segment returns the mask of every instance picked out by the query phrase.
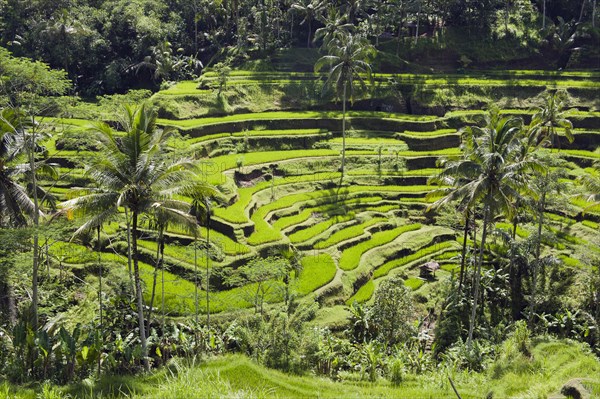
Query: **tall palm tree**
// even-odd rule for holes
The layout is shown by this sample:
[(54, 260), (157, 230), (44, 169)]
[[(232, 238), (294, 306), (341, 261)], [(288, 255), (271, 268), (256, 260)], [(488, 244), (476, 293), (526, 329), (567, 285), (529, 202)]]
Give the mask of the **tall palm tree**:
[[(41, 209), (41, 203), (48, 198), (47, 193), (38, 186), (37, 175), (42, 173), (52, 177), (56, 177), (56, 172), (53, 167), (37, 159), (37, 152), (41, 149), (39, 142), (48, 136), (33, 116), (27, 114), (20, 109), (8, 107), (0, 111), (0, 177), (3, 190), (0, 195), (0, 224), (5, 217), (13, 224), (24, 224), (26, 215), (30, 217), (34, 225), (33, 240), (32, 279), (32, 326), (35, 331), (38, 326), (38, 301), (39, 235), (37, 229), (40, 223), (40, 218), (44, 215)], [(25, 174), (28, 184), (27, 188), (17, 185), (15, 178), (21, 174)], [(22, 154), (27, 161), (10, 167), (10, 163), (16, 161)]]
[(34, 203), (28, 195), (26, 189), (16, 181), (22, 171), (24, 165), (19, 165), (18, 157), (21, 153), (23, 148), (18, 132), (19, 129), (23, 127), (24, 116), (18, 110), (10, 108), (5, 108), (0, 111), (0, 226), (20, 226), (25, 225), (27, 221), (26, 217), (33, 218), (34, 208)]
[(582, 183), (587, 192), (585, 196), (586, 201), (593, 203), (584, 210), (585, 211), (591, 207), (594, 207), (600, 205), (600, 162), (595, 162), (593, 165), (594, 172), (582, 176), (578, 178), (578, 181)]
[[(468, 227), (468, 215), (475, 217), (474, 207), (480, 204), (483, 208), (483, 230), (476, 265), (473, 293), (473, 303), (469, 326), (468, 340), (469, 346), (472, 341), (479, 296), (479, 289), (482, 263), (489, 225), (496, 215), (503, 211), (510, 214), (514, 211), (513, 200), (519, 196), (519, 190), (524, 184), (523, 170), (532, 166), (529, 158), (523, 157), (520, 140), (523, 134), (521, 118), (501, 117), (497, 110), (492, 110), (485, 118), (483, 127), (473, 126), (464, 129), (463, 154), (462, 159), (450, 162), (436, 179), (451, 186), (446, 191), (444, 197), (434, 203), (431, 207), (438, 207), (453, 201), (459, 201), (459, 208), (465, 212), (465, 232)], [(466, 249), (463, 245), (463, 261), (460, 274), (464, 273), (464, 261)]]
[(522, 119), (510, 116), (502, 117), (497, 110), (493, 110), (485, 116), (485, 123), (484, 127), (472, 126), (465, 129), (466, 137), (472, 152), (472, 165), (475, 169), (474, 173), (478, 177), (459, 188), (460, 196), (471, 203), (481, 203), (483, 207), (483, 228), (478, 257), (476, 264), (473, 298), (467, 343), (472, 343), (479, 296), (480, 281), (485, 245), (488, 233), (488, 227), (496, 215), (502, 212), (510, 214), (514, 212), (514, 199), (519, 197), (519, 191), (525, 184), (523, 170), (532, 167), (532, 163), (527, 159), (521, 159), (520, 140), (523, 134)]
[(118, 136), (108, 125), (102, 123), (95, 125), (94, 130), (100, 149), (89, 161), (87, 167), (87, 175), (98, 184), (99, 189), (82, 190), (83, 195), (63, 204), (65, 209), (74, 210), (89, 216), (86, 222), (77, 230), (76, 234), (94, 227), (116, 214), (120, 206), (125, 208), (131, 216), (131, 251), (133, 260), (135, 291), (137, 306), (139, 333), (145, 367), (149, 370), (143, 307), (143, 294), (139, 269), (138, 242), (140, 215), (150, 211), (157, 202), (166, 201), (186, 189), (189, 184), (193, 183), (195, 176), (191, 170), (193, 166), (189, 161), (180, 159), (170, 160), (164, 155), (164, 145), (170, 131), (157, 128), (156, 123), (157, 114), (145, 104), (137, 107), (125, 107), (125, 111), (120, 123), (125, 135)]
[(184, 201), (172, 199), (167, 199), (152, 204), (147, 212), (150, 216), (149, 226), (157, 231), (157, 250), (155, 268), (153, 276), (153, 282), (147, 320), (148, 328), (147, 335), (149, 335), (149, 330), (151, 321), (159, 268), (161, 272), (161, 308), (163, 327), (165, 324), (165, 288), (164, 272), (165, 268), (164, 263), (165, 233), (169, 226), (176, 226), (195, 236), (197, 233), (197, 227), (196, 220), (189, 214), (190, 204)]
[[(210, 229), (213, 200), (220, 202), (224, 201), (222, 195), (212, 186), (202, 183), (198, 183), (190, 188), (186, 194), (191, 200), (191, 210), (197, 221), (204, 224), (207, 232), (206, 236), (205, 249), (206, 291), (207, 330), (210, 328)], [(198, 304), (197, 254), (197, 239), (198, 235), (195, 235), (194, 252), (195, 250), (194, 263), (195, 267), (194, 271), (195, 279), (195, 321), (198, 322), (199, 307)]]
[(545, 145), (547, 144), (560, 147), (558, 128), (563, 130), (567, 139), (571, 143), (575, 140), (572, 132), (573, 124), (566, 116), (568, 101), (568, 95), (566, 91), (562, 90), (558, 90), (554, 92), (545, 92), (543, 98), (544, 104), (536, 108), (530, 126), (530, 132), (537, 137), (538, 144)]
[(322, 40), (322, 45), (321, 49), (328, 49), (330, 43), (335, 39), (340, 39), (342, 35), (344, 35), (352, 31), (354, 25), (345, 22), (346, 16), (341, 14), (338, 8), (329, 7), (327, 16), (318, 19), (325, 25), (323, 27), (316, 29), (315, 34), (314, 41)]
[(355, 88), (355, 82), (357, 82), (361, 88), (366, 89), (366, 85), (365, 78), (372, 83), (372, 71), (371, 66), (368, 61), (376, 50), (362, 37), (348, 33), (330, 42), (329, 54), (322, 57), (315, 64), (315, 72), (318, 72), (325, 68), (329, 68), (329, 75), (325, 87), (333, 86), (335, 90), (337, 97), (342, 99), (342, 146), (341, 181), (344, 179), (345, 164), (346, 132), (346, 104), (348, 97), (353, 102), (356, 91)]
[(299, 0), (291, 5), (291, 9), (296, 10), (304, 14), (304, 18), (300, 24), (308, 23), (307, 49), (311, 47), (312, 37), (312, 22), (320, 15), (327, 3), (322, 0)]

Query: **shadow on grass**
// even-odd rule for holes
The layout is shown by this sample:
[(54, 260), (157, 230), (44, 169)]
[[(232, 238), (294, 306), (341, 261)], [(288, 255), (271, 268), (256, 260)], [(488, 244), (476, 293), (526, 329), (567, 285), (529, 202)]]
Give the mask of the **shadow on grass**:
[(116, 398), (129, 397), (135, 395), (143, 395), (148, 389), (150, 384), (147, 378), (142, 378), (131, 375), (104, 375), (98, 381), (84, 380), (74, 384), (64, 391), (67, 394), (79, 398), (93, 398), (97, 397), (108, 398)]

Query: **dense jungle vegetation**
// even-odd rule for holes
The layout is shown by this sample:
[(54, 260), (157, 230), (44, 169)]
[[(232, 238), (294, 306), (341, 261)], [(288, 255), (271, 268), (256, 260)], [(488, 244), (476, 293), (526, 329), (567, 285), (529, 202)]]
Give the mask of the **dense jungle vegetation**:
[(0, 0), (0, 398), (377, 397), (600, 398), (600, 22), (596, 0), (349, 0), (345, 1), (143, 0)]

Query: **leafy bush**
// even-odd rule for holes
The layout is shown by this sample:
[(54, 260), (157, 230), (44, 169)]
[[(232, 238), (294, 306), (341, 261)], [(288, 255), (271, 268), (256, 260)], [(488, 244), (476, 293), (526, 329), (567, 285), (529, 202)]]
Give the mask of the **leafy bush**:
[(375, 326), (377, 333), (377, 338), (389, 346), (407, 341), (410, 336), (414, 333), (414, 327), (413, 323), (414, 311), (411, 292), (404, 286), (401, 278), (395, 277), (383, 281), (378, 287), (375, 292), (372, 310), (372, 320)]

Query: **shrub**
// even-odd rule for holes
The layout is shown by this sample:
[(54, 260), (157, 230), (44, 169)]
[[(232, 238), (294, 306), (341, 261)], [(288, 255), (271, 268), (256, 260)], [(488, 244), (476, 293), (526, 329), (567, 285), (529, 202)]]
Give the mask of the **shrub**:
[(393, 386), (399, 386), (402, 382), (404, 378), (405, 368), (404, 363), (401, 358), (396, 357), (392, 357), (389, 362), (388, 369), (388, 378)]
[(395, 277), (383, 281), (379, 286), (375, 293), (372, 311), (372, 317), (373, 321), (377, 327), (377, 338), (389, 345), (405, 342), (414, 332), (412, 320), (414, 312), (411, 293), (403, 284), (402, 279)]

